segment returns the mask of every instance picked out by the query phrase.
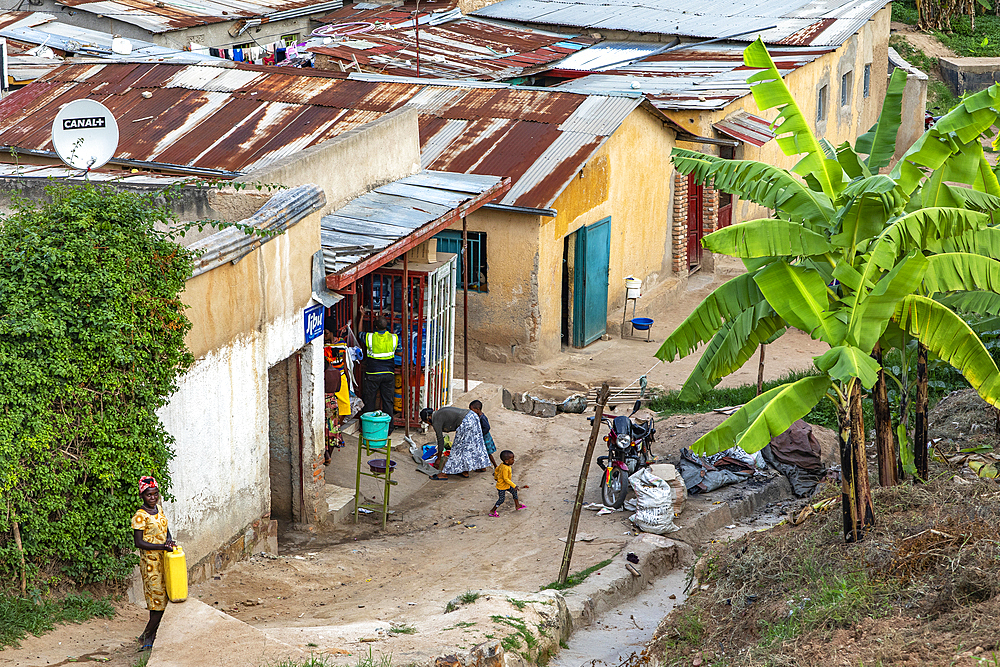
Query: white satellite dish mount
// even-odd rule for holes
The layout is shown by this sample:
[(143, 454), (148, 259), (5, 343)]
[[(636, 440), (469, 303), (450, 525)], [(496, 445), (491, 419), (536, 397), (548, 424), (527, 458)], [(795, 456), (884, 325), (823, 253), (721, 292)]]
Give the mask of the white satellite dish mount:
[(99, 102), (85, 98), (70, 102), (60, 109), (52, 123), (52, 141), (55, 151), (61, 160), (71, 168), (89, 171), (103, 166), (114, 156), (119, 140), (119, 130), (117, 122), (110, 110)]

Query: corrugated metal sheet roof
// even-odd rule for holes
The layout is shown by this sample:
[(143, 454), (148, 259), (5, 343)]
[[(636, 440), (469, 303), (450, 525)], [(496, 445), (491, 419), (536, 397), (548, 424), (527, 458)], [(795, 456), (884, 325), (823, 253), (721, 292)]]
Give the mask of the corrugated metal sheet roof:
[(640, 33), (651, 33), (703, 38), (729, 38), (742, 41), (753, 41), (759, 36), (768, 44), (840, 46), (886, 4), (888, 0), (764, 0), (757, 2), (674, 0), (503, 0), (475, 11), (473, 15), (543, 25), (547, 24), (589, 29), (619, 30)]
[(321, 219), (321, 238), (326, 274), (334, 274), (354, 266), (391, 245), (417, 232), (436, 233), (426, 227), (444, 218), (464, 204), (501, 185), (502, 179), (494, 176), (484, 176), (433, 171), (425, 171), (400, 179), (353, 199), (344, 206)]
[(23, 43), (47, 46), (60, 55), (90, 56), (126, 62), (162, 62), (185, 63), (210, 62), (219, 63), (226, 62), (219, 58), (162, 46), (141, 40), (129, 39), (132, 49), (129, 55), (118, 55), (111, 50), (114, 35), (58, 22), (55, 15), (39, 12), (7, 12), (0, 14), (0, 36)]
[(643, 100), (642, 95), (591, 97), (561, 90), (507, 86), (493, 83), (453, 85), (416, 79), (370, 81), (332, 77), (313, 70), (284, 68), (187, 66), (134, 64), (65, 65), (0, 102), (0, 146), (51, 153), (50, 127), (60, 104), (87, 96), (102, 101), (115, 114), (122, 132), (116, 158), (155, 164), (163, 168), (196, 173), (217, 172), (222, 178), (252, 171), (376, 119), (412, 101), (417, 105), (424, 167), (436, 170), (512, 178), (516, 185), (501, 203), (547, 209), (592, 153)]
[(714, 124), (714, 128), (726, 135), (741, 141), (757, 146), (762, 146), (776, 136), (767, 120), (744, 111), (739, 111)]
[(341, 0), (257, 0), (253, 3), (246, 0), (200, 0), (193, 2), (185, 0), (57, 0), (63, 5), (125, 22), (157, 34), (200, 25), (242, 20), (252, 25), (293, 16), (328, 12), (341, 6)]
[(427, 11), (426, 7), (418, 12), (416, 2), (409, 2), (397, 7), (387, 6), (359, 9), (357, 4), (321, 18), (325, 25), (313, 32), (320, 39), (311, 39), (305, 48), (310, 52), (324, 57), (316, 60), (316, 65), (342, 72), (354, 69), (397, 76), (417, 76), (415, 14), (419, 23), (419, 75), (427, 78), (497, 80), (517, 77), (571, 54), (598, 41), (591, 38), (510, 26), (463, 16), (456, 9)]
[[(644, 94), (655, 107), (666, 110), (719, 110), (751, 92), (746, 80), (750, 73), (743, 64), (743, 45), (719, 43), (670, 51), (648, 57), (639, 61), (613, 68), (605, 67), (592, 74), (569, 80), (557, 86), (558, 89), (593, 94), (606, 94), (627, 92)], [(771, 47), (770, 52), (776, 66), (783, 76), (829, 52), (830, 48), (794, 47)], [(615, 52), (604, 43), (589, 48), (598, 52), (595, 62), (601, 63), (609, 60), (606, 54)], [(563, 71), (563, 62), (554, 64), (553, 71)], [(571, 58), (584, 56), (584, 51)]]

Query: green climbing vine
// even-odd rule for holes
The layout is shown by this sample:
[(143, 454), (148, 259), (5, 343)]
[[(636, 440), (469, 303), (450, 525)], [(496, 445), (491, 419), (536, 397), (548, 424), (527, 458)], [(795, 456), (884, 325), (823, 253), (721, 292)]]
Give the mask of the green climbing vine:
[(140, 194), (89, 185), (49, 185), (45, 202), (14, 198), (12, 212), (0, 219), (0, 589), (19, 584), (23, 575), (31, 587), (56, 581), (78, 584), (125, 579), (137, 559), (132, 553), (129, 519), (140, 503), (135, 482), (142, 473), (157, 476), (169, 494), (168, 464), (172, 441), (155, 412), (165, 405), (181, 374), (193, 361), (183, 342), (190, 325), (179, 297), (192, 268), (190, 254), (164, 231), (177, 223), (158, 193)]

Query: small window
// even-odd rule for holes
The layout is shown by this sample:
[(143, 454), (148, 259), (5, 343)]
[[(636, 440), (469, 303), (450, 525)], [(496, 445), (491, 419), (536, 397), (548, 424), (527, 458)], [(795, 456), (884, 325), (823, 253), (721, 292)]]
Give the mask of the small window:
[(868, 98), (870, 94), (871, 65), (870, 63), (864, 65), (863, 76), (863, 94), (864, 98)]
[(297, 43), (299, 39), (299, 33), (294, 33), (280, 36), (280, 41), (283, 42), (286, 47), (291, 46)]
[(851, 90), (853, 82), (852, 79), (852, 72), (848, 72), (842, 75), (841, 84), (841, 107), (849, 106), (851, 101)]
[(819, 89), (817, 101), (817, 113), (816, 118), (817, 122), (825, 120), (827, 112), (828, 96), (828, 86), (824, 85)]
[[(486, 232), (467, 232), (469, 252), (469, 289), (473, 291), (484, 292), (488, 291), (487, 273)], [(458, 254), (458, 286), (461, 290), (463, 283), (462, 231), (446, 230), (436, 235), (438, 251)]]

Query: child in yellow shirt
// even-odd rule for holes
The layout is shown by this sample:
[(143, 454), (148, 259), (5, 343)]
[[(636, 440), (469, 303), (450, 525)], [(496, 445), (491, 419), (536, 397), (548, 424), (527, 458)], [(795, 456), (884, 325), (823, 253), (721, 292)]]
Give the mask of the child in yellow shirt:
[(517, 492), (517, 486), (513, 484), (511, 476), (514, 459), (514, 454), (509, 450), (503, 450), (500, 454), (501, 464), (497, 466), (494, 472), (494, 477), (496, 481), (496, 488), (498, 492), (498, 499), (489, 515), (492, 517), (498, 517), (498, 509), (505, 500), (505, 494), (509, 491), (513, 499), (516, 511), (527, 507), (519, 502)]

